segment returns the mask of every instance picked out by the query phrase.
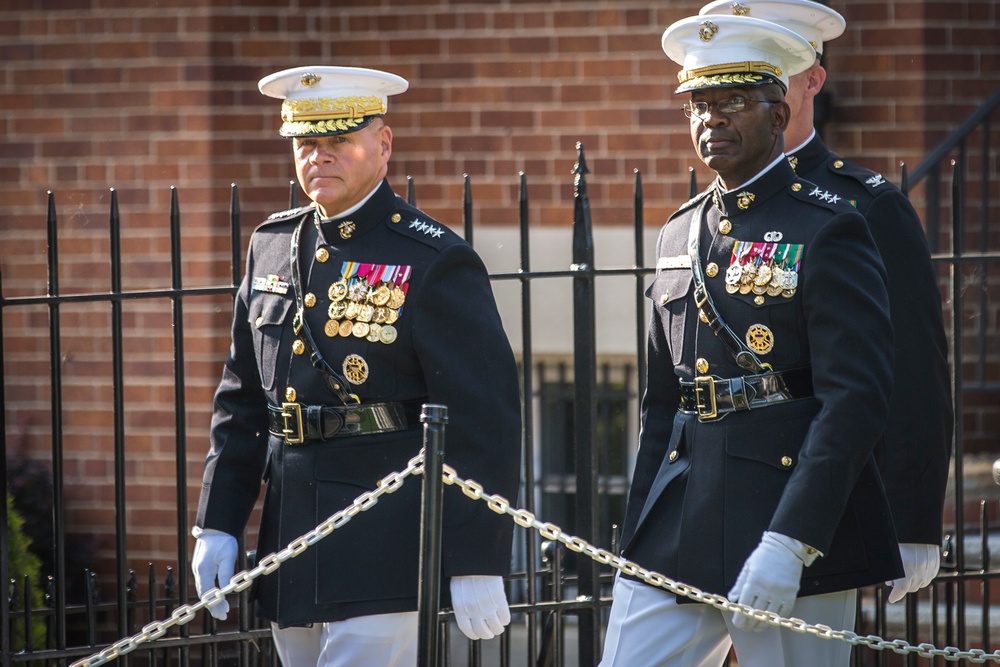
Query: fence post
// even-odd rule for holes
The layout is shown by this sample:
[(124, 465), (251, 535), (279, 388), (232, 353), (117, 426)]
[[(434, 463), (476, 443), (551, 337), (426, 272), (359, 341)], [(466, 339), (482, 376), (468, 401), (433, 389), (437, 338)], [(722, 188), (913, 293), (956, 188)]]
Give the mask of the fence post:
[(439, 625), (438, 616), (440, 608), (443, 475), (443, 463), (445, 443), (445, 429), (448, 419), (446, 406), (435, 404), (423, 404), (420, 419), (424, 426), (424, 457), (421, 505), (420, 563), (418, 586), (418, 667), (436, 667), (438, 663)]
[[(574, 441), (575, 453), (577, 534), (592, 544), (597, 543), (597, 502), (596, 491), (598, 471), (596, 452), (596, 353), (594, 271), (594, 251), (591, 218), (585, 176), (589, 171), (586, 165), (582, 143), (577, 142), (578, 160), (574, 170), (573, 262), (571, 270), (575, 272), (573, 279), (574, 366)], [(581, 665), (596, 665), (599, 658), (600, 632), (600, 586), (598, 565), (593, 560), (582, 555), (576, 559), (580, 600), (589, 602), (579, 611), (579, 660)]]

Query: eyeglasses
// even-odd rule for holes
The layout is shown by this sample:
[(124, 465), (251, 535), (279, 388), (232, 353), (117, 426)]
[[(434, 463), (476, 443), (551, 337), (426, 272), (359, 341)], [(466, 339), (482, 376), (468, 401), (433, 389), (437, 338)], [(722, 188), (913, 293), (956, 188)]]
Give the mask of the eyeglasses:
[(681, 107), (685, 116), (689, 118), (696, 118), (700, 120), (704, 120), (708, 117), (710, 109), (714, 106), (719, 113), (726, 114), (737, 113), (745, 110), (748, 103), (752, 102), (770, 104), (777, 104), (775, 101), (746, 98), (742, 96), (733, 96), (713, 103), (703, 102), (690, 102), (686, 103)]

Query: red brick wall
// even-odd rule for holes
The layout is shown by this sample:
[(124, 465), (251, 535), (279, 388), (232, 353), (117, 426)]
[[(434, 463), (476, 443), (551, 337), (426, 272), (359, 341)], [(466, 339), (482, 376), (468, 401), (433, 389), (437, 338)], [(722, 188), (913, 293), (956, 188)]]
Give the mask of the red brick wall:
[[(570, 225), (576, 141), (585, 145), (595, 224), (625, 226), (631, 219), (634, 169), (642, 170), (646, 223), (657, 226), (688, 195), (688, 166), (695, 166), (704, 185), (708, 174), (694, 159), (678, 100), (671, 95), (677, 68), (660, 51), (660, 34), (670, 22), (696, 12), (701, 2), (503, 0), (477, 3), (425, 0), (293, 1), (276, 8), (271, 0), (228, 2), (221, 0), (7, 0), (0, 10), (0, 128), (0, 270), (4, 297), (42, 296), (46, 291), (46, 190), (53, 190), (58, 217), (59, 289), (64, 294), (108, 292), (112, 284), (108, 226), (110, 187), (117, 192), (126, 264), (120, 269), (125, 293), (170, 285), (169, 188), (176, 185), (181, 215), (181, 287), (215, 286), (230, 280), (228, 210), (231, 182), (240, 185), (243, 240), (265, 215), (286, 205), (292, 171), (288, 143), (276, 136), (278, 103), (257, 93), (256, 80), (274, 70), (305, 64), (371, 65), (409, 78), (411, 90), (390, 100), (389, 122), (396, 133), (390, 179), (400, 194), (413, 175), (419, 206), (458, 228), (463, 172), (471, 176), (477, 224), (512, 224), (516, 219), (519, 170), (527, 174), (532, 225)], [(835, 106), (826, 136), (834, 148), (898, 180), (900, 160), (913, 166), (1000, 84), (997, 1), (935, 1), (833, 0), (850, 24), (846, 35), (829, 46), (829, 83)], [(171, 508), (176, 504), (172, 325), (169, 299), (147, 298), (123, 301), (125, 438), (130, 559), (170, 562), (177, 550)], [(68, 517), (75, 532), (107, 535), (113, 523), (113, 395), (109, 305), (83, 302), (61, 306), (60, 367), (63, 385)], [(48, 311), (40, 304), (3, 310), (5, 407), (9, 442), (37, 459), (52, 455)], [(183, 304), (189, 507), (196, 501), (213, 391), (227, 347), (230, 302), (226, 296), (206, 296)], [(995, 444), (995, 426), (980, 414), (976, 423)], [(113, 553), (113, 539), (105, 537), (104, 555)]]

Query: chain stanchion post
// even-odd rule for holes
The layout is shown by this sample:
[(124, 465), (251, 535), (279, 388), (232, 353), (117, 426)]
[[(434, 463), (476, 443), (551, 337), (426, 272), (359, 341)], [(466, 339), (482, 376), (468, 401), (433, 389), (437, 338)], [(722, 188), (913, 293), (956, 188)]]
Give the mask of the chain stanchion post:
[(420, 419), (424, 426), (424, 468), (422, 484), (420, 554), (420, 568), (418, 584), (418, 667), (437, 667), (440, 630), (438, 619), (440, 608), (442, 522), (443, 502), (443, 464), (445, 444), (445, 427), (448, 421), (447, 406), (435, 404), (423, 404)]

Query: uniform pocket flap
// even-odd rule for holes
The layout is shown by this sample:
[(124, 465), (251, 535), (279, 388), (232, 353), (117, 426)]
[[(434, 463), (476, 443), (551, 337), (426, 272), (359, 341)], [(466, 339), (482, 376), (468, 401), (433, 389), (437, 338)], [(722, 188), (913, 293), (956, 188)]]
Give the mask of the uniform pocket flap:
[(252, 327), (259, 328), (264, 326), (281, 324), (285, 321), (292, 305), (291, 297), (274, 294), (264, 294), (251, 299), (248, 305), (248, 320)]
[(791, 471), (797, 465), (800, 450), (811, 423), (811, 418), (763, 422), (757, 421), (751, 424), (734, 426), (729, 428), (726, 435), (726, 451), (729, 456), (759, 462), (780, 470)]
[(658, 272), (653, 282), (646, 291), (646, 296), (652, 300), (654, 304), (663, 306), (686, 297), (692, 292), (693, 277), (690, 268), (679, 269), (669, 269)]

